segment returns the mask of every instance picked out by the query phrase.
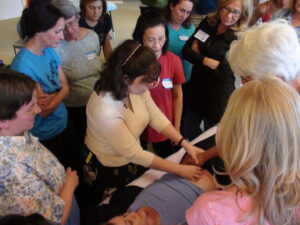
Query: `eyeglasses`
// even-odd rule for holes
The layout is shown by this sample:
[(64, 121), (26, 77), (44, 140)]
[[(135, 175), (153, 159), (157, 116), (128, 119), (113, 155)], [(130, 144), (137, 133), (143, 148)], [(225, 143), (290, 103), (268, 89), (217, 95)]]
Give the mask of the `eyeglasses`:
[(241, 11), (232, 9), (226, 6), (222, 8), (223, 12), (227, 13), (227, 14), (231, 13), (233, 15), (231, 16), (238, 17), (241, 15)]
[(156, 88), (159, 84), (160, 80), (160, 77), (158, 77), (158, 79), (154, 81), (149, 83), (150, 82), (145, 82), (145, 84), (148, 89), (152, 89)]
[(69, 29), (75, 27), (73, 26), (78, 26), (78, 18), (75, 16), (66, 21), (65, 26), (65, 27)]
[(144, 39), (144, 42), (148, 43), (147, 44), (152, 46), (157, 43), (162, 46), (165, 42), (166, 41), (166, 37), (164, 36), (162, 37), (160, 37), (157, 39), (152, 38), (148, 39)]

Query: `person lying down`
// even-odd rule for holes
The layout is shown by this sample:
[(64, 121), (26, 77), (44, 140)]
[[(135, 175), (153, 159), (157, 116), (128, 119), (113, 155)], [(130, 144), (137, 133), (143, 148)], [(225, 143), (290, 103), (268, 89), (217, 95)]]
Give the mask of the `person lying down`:
[[(108, 205), (102, 205), (96, 208), (85, 210), (86, 214), (85, 218), (89, 218), (83, 224), (95, 224), (108, 220), (107, 225), (125, 225), (129, 224), (140, 225), (166, 225), (185, 224), (185, 212), (203, 192), (205, 192), (217, 189), (217, 188), (211, 178), (213, 173), (212, 167), (220, 169), (223, 167), (221, 162), (217, 157), (204, 165), (202, 170), (203, 176), (195, 182), (185, 179), (174, 174), (167, 173), (144, 189), (136, 186), (129, 186), (114, 193)], [(197, 146), (203, 149), (208, 149), (215, 144), (215, 135), (196, 144)], [(230, 182), (226, 176), (216, 176), (218, 183), (227, 184)], [(185, 164), (190, 162), (189, 156), (187, 154), (180, 163)], [(119, 215), (114, 218), (112, 214)], [(94, 214), (92, 216), (87, 214)]]

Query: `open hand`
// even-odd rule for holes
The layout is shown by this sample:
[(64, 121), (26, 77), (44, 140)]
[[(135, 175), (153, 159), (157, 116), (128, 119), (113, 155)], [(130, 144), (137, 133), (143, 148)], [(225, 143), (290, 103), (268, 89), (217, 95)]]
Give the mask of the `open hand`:
[(192, 181), (196, 181), (201, 177), (202, 173), (202, 169), (196, 166), (188, 165), (181, 165), (181, 169), (179, 174), (180, 176)]
[(198, 160), (197, 156), (200, 152), (201, 153), (205, 151), (203, 150), (202, 149), (197, 147), (190, 144), (186, 147), (185, 148), (189, 156), (193, 159), (194, 163), (195, 164), (197, 165), (198, 164)]

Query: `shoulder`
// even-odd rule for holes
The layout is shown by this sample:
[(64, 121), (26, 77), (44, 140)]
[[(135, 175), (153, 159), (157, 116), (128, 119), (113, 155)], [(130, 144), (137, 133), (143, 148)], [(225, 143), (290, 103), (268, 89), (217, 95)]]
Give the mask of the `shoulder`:
[(221, 205), (221, 203), (219, 200), (225, 197), (223, 191), (211, 191), (213, 192), (208, 192), (201, 195), (194, 203), (191, 208), (189, 208), (186, 212), (186, 218), (189, 224), (198, 224), (196, 221), (201, 221), (198, 225), (211, 224), (215, 224), (216, 222), (216, 216), (220, 214), (223, 215), (222, 210), (220, 212), (220, 209), (226, 207), (227, 203), (225, 205)]
[(208, 19), (208, 17), (206, 17), (206, 18), (202, 20), (198, 26), (197, 25), (196, 31), (201, 30), (205, 32), (205, 33), (209, 33), (209, 34), (213, 32), (213, 27), (209, 24)]
[(107, 120), (108, 118), (112, 118), (117, 116), (120, 115), (119, 109), (121, 108), (121, 102), (114, 99), (113, 98), (111, 94), (109, 92), (96, 94), (98, 93), (94, 92), (93, 92), (88, 102), (87, 108), (87, 112), (91, 113), (91, 115), (98, 118), (99, 119)]
[[(186, 215), (188, 221), (195, 221), (197, 220), (206, 222), (206, 224), (235, 224), (234, 222), (238, 218), (242, 218), (244, 212), (248, 212), (251, 208), (251, 198), (244, 194), (238, 193), (236, 188), (232, 187), (221, 191), (208, 192), (201, 195), (187, 212)], [(254, 217), (250, 216), (246, 221), (252, 221)], [(226, 215), (226, 217), (223, 216)]]
[(18, 53), (14, 58), (10, 66), (10, 69), (14, 70), (27, 75), (34, 79), (34, 75), (37, 68), (36, 67), (36, 60), (33, 55), (33, 54), (28, 51), (27, 49), (23, 48)]
[(169, 51), (167, 51), (163, 54), (160, 56), (159, 60), (168, 60), (173, 59), (179, 57), (172, 52), (168, 50)]
[(88, 38), (94, 40), (92, 41), (97, 41), (97, 45), (99, 42), (99, 38), (96, 32), (92, 30), (84, 28), (81, 29), (86, 29), (87, 31), (87, 36)]
[(181, 61), (180, 57), (173, 53), (174, 52), (168, 51), (162, 56), (164, 56), (163, 59), (165, 59), (169, 61), (171, 63), (175, 65), (178, 65), (176, 64), (181, 63)]
[(54, 59), (60, 62), (60, 59), (57, 52), (54, 48), (48, 47), (44, 49), (44, 56)]
[(28, 61), (30, 57), (29, 51), (25, 48), (22, 48), (16, 55), (13, 59), (11, 65), (10, 64), (11, 69), (16, 69), (16, 67), (18, 67), (22, 66), (24, 62)]
[(112, 24), (112, 20), (109, 14), (107, 13), (106, 13), (103, 18), (103, 22), (105, 23)]

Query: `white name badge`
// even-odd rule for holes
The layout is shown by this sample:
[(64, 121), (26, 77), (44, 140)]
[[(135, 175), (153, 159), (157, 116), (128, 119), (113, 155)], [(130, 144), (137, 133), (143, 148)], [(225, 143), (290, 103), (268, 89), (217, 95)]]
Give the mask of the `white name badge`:
[(89, 61), (95, 59), (96, 59), (96, 51), (92, 51), (90, 52), (86, 52), (85, 54), (87, 58)]
[(167, 89), (169, 89), (173, 88), (173, 84), (171, 79), (170, 78), (166, 78), (162, 80), (162, 86)]
[(194, 37), (203, 42), (205, 42), (209, 37), (209, 35), (203, 31), (202, 30), (198, 30), (196, 34), (195, 33)]
[(184, 36), (183, 35), (179, 36), (179, 39), (182, 41), (186, 41), (190, 38), (188, 36)]

